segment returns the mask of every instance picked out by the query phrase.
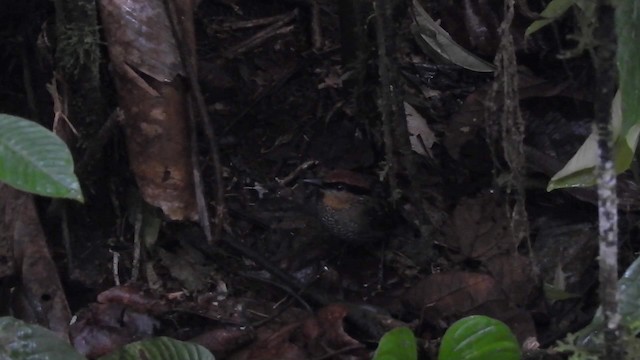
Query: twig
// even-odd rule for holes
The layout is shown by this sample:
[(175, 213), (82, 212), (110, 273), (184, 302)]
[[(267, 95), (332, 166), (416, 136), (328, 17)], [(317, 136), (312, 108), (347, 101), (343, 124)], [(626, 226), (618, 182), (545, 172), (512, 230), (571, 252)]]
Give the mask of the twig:
[(135, 222), (134, 227), (134, 246), (132, 268), (131, 281), (137, 281), (140, 273), (141, 259), (142, 248), (141, 239), (141, 233), (143, 217), (142, 203), (143, 199), (138, 199), (138, 206), (136, 206)]
[[(312, 312), (311, 306), (301, 297), (299, 293), (295, 291), (291, 288), (283, 284), (273, 280), (261, 277), (248, 273), (241, 273), (241, 275), (251, 279), (269, 284), (274, 286), (284, 291), (293, 298), (301, 304), (307, 311)], [(277, 312), (268, 317), (253, 324), (252, 323), (252, 327), (256, 328), (274, 319), (279, 316), (287, 309), (290, 304), (279, 307)]]
[[(304, 288), (304, 285), (290, 275), (286, 273), (266, 259), (262, 255), (251, 248), (245, 245), (240, 241), (229, 236), (221, 236), (221, 240), (228, 245), (256, 263), (276, 278), (277, 278), (290, 288), (296, 289), (300, 290)], [(320, 303), (324, 303), (325, 299), (316, 302)]]
[(33, 67), (30, 65), (29, 60), (27, 42), (24, 38), (20, 43), (20, 53), (22, 64), (23, 74), (22, 78), (26, 95), (29, 112), (29, 116), (33, 119), (39, 119), (39, 113), (37, 103), (35, 99), (35, 92), (33, 88), (33, 80), (31, 70)]
[(234, 46), (223, 53), (223, 56), (227, 58), (233, 58), (243, 53), (255, 48), (270, 38), (274, 36), (292, 31), (295, 25), (285, 26), (284, 25), (297, 17), (298, 11), (294, 10), (286, 16), (248, 39)]
[[(205, 234), (212, 234), (211, 225), (209, 219), (209, 213), (205, 195), (204, 187), (202, 178), (199, 153), (197, 143), (198, 145), (197, 129), (198, 129), (196, 117), (193, 112), (193, 104), (191, 99), (189, 99), (190, 104), (187, 108), (189, 117), (190, 138), (191, 148), (191, 161), (193, 165), (193, 173), (195, 194), (198, 213), (199, 222)], [(209, 237), (207, 237), (208, 241), (211, 241)]]
[(320, 8), (318, 0), (313, 0), (311, 6), (311, 26), (312, 44), (313, 50), (318, 51), (322, 49), (323, 45), (323, 40), (320, 22), (320, 18), (319, 11), (320, 13)]
[(111, 250), (112, 256), (112, 272), (114, 280), (114, 284), (119, 287), (121, 283), (119, 275), (119, 263), (120, 253), (116, 251)]
[[(73, 125), (67, 116), (69, 112), (68, 100), (59, 93), (57, 80), (60, 76), (55, 73), (50, 84), (46, 84), (46, 89), (50, 94), (53, 102), (54, 118), (52, 126), (53, 132), (62, 138), (69, 146), (72, 142), (71, 139), (63, 133), (59, 133), (60, 125), (60, 119), (63, 119), (64, 121), (76, 137), (78, 137), (78, 132)], [(67, 85), (61, 80), (61, 85), (63, 89), (63, 93), (68, 94)]]
[(516, 0), (518, 9), (520, 14), (532, 20), (537, 20), (543, 18), (541, 15), (531, 10), (528, 5), (527, 0)]
[(219, 25), (212, 25), (209, 29), (216, 30), (227, 30), (246, 29), (260, 26), (269, 25), (283, 20), (290, 16), (290, 13), (286, 14), (256, 19), (244, 21), (238, 21), (223, 23)]
[[(221, 236), (225, 215), (224, 194), (224, 188), (222, 174), (222, 167), (216, 134), (208, 114), (206, 106), (198, 80), (196, 70), (195, 59), (191, 57), (187, 44), (189, 43), (180, 28), (175, 7), (172, 0), (164, 0), (165, 9), (170, 22), (173, 35), (177, 44), (181, 60), (185, 68), (189, 84), (191, 89), (190, 94), (196, 106), (198, 116), (207, 137), (210, 154), (213, 161), (216, 185), (216, 207), (215, 228), (212, 235), (211, 231), (205, 234), (210, 245)], [(204, 219), (199, 219), (201, 223), (211, 221), (208, 218)], [(194, 143), (190, 145), (196, 147), (198, 143)]]
[(292, 172), (284, 178), (282, 180), (278, 179), (275, 180), (281, 185), (284, 186), (288, 186), (291, 182), (295, 180), (301, 172), (309, 168), (318, 164), (318, 161), (314, 160), (308, 160), (300, 165)]
[(68, 208), (67, 204), (63, 202), (61, 208), (62, 215), (61, 224), (62, 236), (67, 258), (67, 270), (69, 274), (72, 274), (75, 269), (75, 260), (73, 254), (71, 242), (71, 237), (69, 229), (68, 216)]

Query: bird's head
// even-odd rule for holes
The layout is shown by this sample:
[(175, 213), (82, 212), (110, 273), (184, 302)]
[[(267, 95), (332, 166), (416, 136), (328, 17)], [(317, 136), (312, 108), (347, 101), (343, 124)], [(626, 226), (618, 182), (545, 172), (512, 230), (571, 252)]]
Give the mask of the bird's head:
[(373, 180), (361, 174), (347, 170), (333, 170), (321, 178), (317, 179), (306, 179), (305, 182), (319, 187), (322, 193), (322, 204), (336, 210), (346, 209), (361, 201), (362, 199), (372, 195), (372, 190)]

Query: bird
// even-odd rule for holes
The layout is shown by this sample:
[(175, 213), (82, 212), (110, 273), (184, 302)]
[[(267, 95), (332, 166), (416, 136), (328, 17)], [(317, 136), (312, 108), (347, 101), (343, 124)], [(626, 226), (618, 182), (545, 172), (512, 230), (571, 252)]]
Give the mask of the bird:
[(388, 203), (381, 193), (381, 184), (362, 174), (349, 170), (338, 169), (331, 171), (321, 178), (317, 179), (305, 179), (304, 182), (319, 187), (321, 194), (317, 203), (317, 213), (320, 221), (326, 230), (335, 237), (348, 243), (360, 244), (384, 239), (393, 227), (393, 221)]

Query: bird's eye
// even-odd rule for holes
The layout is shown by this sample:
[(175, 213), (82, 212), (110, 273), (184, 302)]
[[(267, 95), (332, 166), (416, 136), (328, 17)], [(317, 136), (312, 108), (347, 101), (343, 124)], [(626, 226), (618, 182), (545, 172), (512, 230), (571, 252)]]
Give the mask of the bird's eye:
[(344, 191), (345, 190), (345, 186), (342, 184), (337, 184), (336, 186), (336, 190), (340, 191)]

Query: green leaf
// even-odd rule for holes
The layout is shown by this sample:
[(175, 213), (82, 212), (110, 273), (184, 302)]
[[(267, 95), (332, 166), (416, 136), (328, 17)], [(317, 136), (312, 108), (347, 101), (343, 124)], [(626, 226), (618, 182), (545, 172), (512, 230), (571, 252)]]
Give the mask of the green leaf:
[(215, 360), (214, 356), (205, 348), (197, 344), (185, 342), (166, 337), (158, 337), (128, 344), (120, 350), (99, 358), (99, 360), (139, 360), (143, 359), (164, 360)]
[(41, 326), (26, 323), (12, 317), (0, 317), (0, 359), (7, 360), (37, 359), (58, 360), (86, 360), (86, 358), (77, 353), (70, 344), (55, 333)]
[(411, 330), (405, 327), (400, 327), (387, 332), (381, 339), (375, 353), (373, 360), (417, 360), (417, 347), (415, 338)]
[(551, 302), (565, 300), (573, 298), (578, 298), (582, 296), (574, 294), (567, 292), (567, 291), (556, 286), (545, 282), (543, 285), (543, 291), (546, 299)]
[(454, 323), (445, 333), (442, 339), (438, 359), (443, 360), (517, 360), (521, 359), (521, 353), (519, 343), (507, 325), (498, 320), (485, 316), (477, 315), (463, 318)]
[[(585, 187), (595, 185), (596, 181), (595, 169), (599, 160), (597, 156), (597, 134), (591, 134), (576, 153), (559, 172), (554, 175), (548, 185), (547, 190), (550, 191), (560, 188), (573, 187)], [(617, 92), (613, 100), (612, 105), (611, 116), (613, 135), (615, 140), (614, 147), (614, 165), (616, 173), (622, 173), (628, 169), (632, 161), (640, 133), (640, 123), (631, 121), (630, 118), (623, 119), (622, 112), (622, 96), (620, 92)], [(640, 120), (640, 116), (636, 119)]]
[(449, 34), (432, 19), (419, 3), (417, 0), (413, 0), (413, 6), (414, 22), (410, 28), (419, 46), (424, 52), (435, 60), (444, 63), (452, 63), (472, 71), (481, 72), (491, 72), (495, 70), (494, 66), (473, 54), (454, 41)]
[(552, 0), (547, 6), (540, 15), (542, 16), (542, 19), (536, 20), (527, 28), (525, 32), (525, 36), (529, 36), (540, 29), (554, 21), (561, 16), (574, 4), (575, 4), (576, 0)]
[(0, 114), (0, 180), (17, 189), (44, 196), (73, 199), (83, 201), (82, 195), (78, 180), (73, 172), (73, 161), (70, 153), (66, 145), (59, 137), (40, 125), (25, 119), (5, 114)]

